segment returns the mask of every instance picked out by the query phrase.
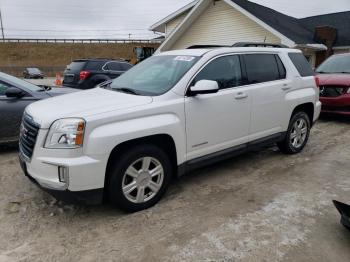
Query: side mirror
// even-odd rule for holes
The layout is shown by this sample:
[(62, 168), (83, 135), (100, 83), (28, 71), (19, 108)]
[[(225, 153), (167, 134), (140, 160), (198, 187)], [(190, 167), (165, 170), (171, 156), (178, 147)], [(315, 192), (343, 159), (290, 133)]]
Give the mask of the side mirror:
[(5, 95), (10, 98), (20, 98), (24, 96), (26, 94), (20, 89), (15, 87), (11, 87), (6, 90)]
[(188, 94), (190, 96), (194, 96), (200, 94), (208, 94), (215, 93), (219, 91), (219, 87), (217, 82), (212, 80), (199, 80), (195, 85), (190, 87)]

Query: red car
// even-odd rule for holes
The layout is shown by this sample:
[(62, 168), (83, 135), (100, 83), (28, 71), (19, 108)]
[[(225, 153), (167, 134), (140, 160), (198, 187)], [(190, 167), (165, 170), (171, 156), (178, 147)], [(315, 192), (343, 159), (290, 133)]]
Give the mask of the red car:
[(330, 57), (325, 61), (316, 69), (317, 77), (319, 81), (320, 93), (320, 100), (322, 104), (321, 112), (326, 113), (332, 113), (344, 115), (350, 115), (350, 52), (345, 54), (340, 54), (334, 55)]

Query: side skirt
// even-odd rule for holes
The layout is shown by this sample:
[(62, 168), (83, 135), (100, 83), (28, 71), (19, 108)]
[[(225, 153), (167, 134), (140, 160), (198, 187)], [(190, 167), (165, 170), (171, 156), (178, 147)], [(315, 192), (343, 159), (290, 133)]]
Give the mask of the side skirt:
[(190, 160), (178, 166), (178, 177), (182, 176), (191, 171), (199, 168), (213, 164), (217, 162), (222, 161), (253, 150), (257, 150), (273, 144), (283, 140), (287, 132), (281, 132), (262, 138), (240, 145), (236, 146), (216, 152), (200, 157)]

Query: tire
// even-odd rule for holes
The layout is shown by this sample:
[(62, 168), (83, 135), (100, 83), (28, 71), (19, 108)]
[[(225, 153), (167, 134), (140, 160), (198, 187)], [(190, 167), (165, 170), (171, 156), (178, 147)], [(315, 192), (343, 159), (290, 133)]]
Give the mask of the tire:
[(300, 111), (295, 113), (292, 117), (290, 121), (288, 129), (284, 139), (280, 142), (276, 143), (282, 153), (289, 154), (295, 154), (301, 152), (305, 146), (308, 140), (310, 132), (311, 125), (310, 124), (310, 120), (308, 116), (305, 112)]
[[(111, 203), (128, 212), (134, 212), (149, 208), (157, 203), (165, 192), (172, 176), (172, 164), (167, 154), (157, 146), (145, 144), (133, 147), (125, 151), (118, 155), (118, 158), (111, 160), (114, 161), (110, 169), (107, 185), (107, 190), (108, 198)], [(155, 170), (158, 172), (153, 172), (155, 174), (159, 174), (152, 177), (151, 172)], [(148, 163), (148, 170), (145, 168)]]

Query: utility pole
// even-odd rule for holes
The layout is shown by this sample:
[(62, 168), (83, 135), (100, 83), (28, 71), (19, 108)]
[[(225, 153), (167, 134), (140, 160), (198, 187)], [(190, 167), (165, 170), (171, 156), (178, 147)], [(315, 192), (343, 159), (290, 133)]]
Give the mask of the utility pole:
[(0, 10), (0, 24), (2, 35), (2, 39), (5, 40), (5, 38), (3, 24), (1, 12), (1, 7)]

